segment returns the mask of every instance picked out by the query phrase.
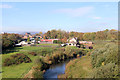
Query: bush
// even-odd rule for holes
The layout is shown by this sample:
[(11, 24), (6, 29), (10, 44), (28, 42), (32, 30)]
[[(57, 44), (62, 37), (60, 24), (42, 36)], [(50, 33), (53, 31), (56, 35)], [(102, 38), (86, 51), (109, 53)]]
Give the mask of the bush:
[(117, 59), (118, 55), (118, 46), (115, 44), (111, 44), (113, 43), (109, 44), (111, 43), (107, 44), (103, 47), (105, 48), (100, 48), (95, 50), (91, 53), (92, 65), (94, 67), (100, 67), (102, 62), (105, 62), (103, 63), (107, 64), (111, 62), (117, 64), (118, 64), (118, 57)]
[(11, 55), (10, 58), (6, 58), (3, 64), (5, 66), (9, 66), (14, 64), (18, 65), (16, 64), (20, 64), (24, 62), (25, 63), (27, 63), (32, 62), (30, 58), (26, 55), (22, 54), (18, 53), (20, 54)]
[(93, 68), (93, 72), (89, 74), (91, 75), (89, 76), (93, 76), (90, 78), (114, 78), (118, 77), (118, 45), (117, 44), (109, 43), (105, 45), (104, 46), (104, 47), (97, 49), (94, 50), (91, 54), (91, 61)]
[(89, 77), (92, 78), (117, 78), (118, 76), (118, 66), (113, 63), (110, 63), (104, 66), (102, 66), (98, 68), (94, 68), (93, 70), (94, 71), (88, 74), (90, 74)]
[(65, 49), (65, 53), (68, 57), (69, 56), (72, 54), (72, 50), (71, 46), (67, 46)]
[(37, 70), (33, 71), (33, 74), (34, 78), (43, 78), (43, 72), (41, 71), (35, 71)]
[(36, 56), (38, 55), (34, 52), (30, 52), (28, 53), (34, 56)]
[(62, 43), (62, 41), (60, 40), (54, 40), (53, 43), (63, 44)]

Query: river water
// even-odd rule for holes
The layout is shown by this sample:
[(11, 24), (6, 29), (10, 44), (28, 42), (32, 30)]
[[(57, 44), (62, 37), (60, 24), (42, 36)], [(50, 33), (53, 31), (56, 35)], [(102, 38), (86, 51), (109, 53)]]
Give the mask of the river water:
[(65, 62), (54, 65), (53, 65), (48, 69), (46, 71), (43, 76), (45, 80), (48, 80), (52, 78), (58, 78), (56, 77), (60, 74), (64, 74), (65, 72), (65, 68), (66, 64), (71, 60), (69, 60), (65, 61)]
[[(55, 80), (59, 80), (57, 79), (58, 77), (58, 75), (66, 73), (65, 72), (65, 68), (67, 63), (71, 60), (75, 59), (74, 57), (73, 59), (67, 60), (61, 63), (50, 66), (50, 68), (46, 70), (46, 71), (43, 76), (44, 78), (44, 80), (53, 80), (53, 77)], [(84, 56), (86, 55), (82, 55), (78, 58), (82, 58), (80, 57)]]

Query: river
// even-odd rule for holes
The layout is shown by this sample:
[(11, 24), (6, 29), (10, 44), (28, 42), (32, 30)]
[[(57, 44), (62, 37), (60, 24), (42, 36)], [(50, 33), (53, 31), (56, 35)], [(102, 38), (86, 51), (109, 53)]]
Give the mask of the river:
[[(65, 72), (65, 68), (66, 64), (71, 60), (68, 60), (67, 61), (57, 64), (53, 65), (48, 69), (46, 71), (43, 76), (45, 80), (51, 80), (51, 78), (56, 78), (56, 80), (59, 74), (64, 74)], [(70, 59), (72, 60), (74, 59)]]
[(58, 78), (56, 77), (60, 74), (64, 74), (65, 72), (65, 68), (66, 64), (70, 61), (69, 60), (65, 61), (65, 62), (54, 65), (53, 65), (48, 69), (46, 71), (43, 76), (45, 80), (48, 80), (50, 78)]

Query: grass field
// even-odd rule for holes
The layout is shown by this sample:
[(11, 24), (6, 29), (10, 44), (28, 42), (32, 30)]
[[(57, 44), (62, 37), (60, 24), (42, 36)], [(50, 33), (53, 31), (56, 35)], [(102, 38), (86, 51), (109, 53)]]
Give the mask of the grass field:
[[(25, 73), (26, 75), (32, 67), (34, 63), (34, 61), (37, 57), (38, 56), (33, 56), (29, 54), (28, 53), (28, 52), (33, 51), (40, 51), (44, 49), (46, 51), (50, 52), (54, 49), (51, 47), (45, 47), (31, 46), (24, 46), (22, 47), (17, 47), (13, 49), (12, 50), (10, 54), (8, 51), (8, 54), (4, 54), (0, 55), (1, 58), (2, 56), (2, 63), (3, 63), (5, 59), (11, 56), (11, 55), (19, 53), (27, 55), (29, 57), (31, 57), (29, 58), (33, 61), (30, 63), (24, 63), (17, 65), (7, 66), (3, 66), (2, 69), (2, 78), (20, 78), (24, 77)], [(49, 45), (55, 46), (58, 44), (50, 44)], [(47, 45), (45, 44), (40, 44), (43, 45)]]

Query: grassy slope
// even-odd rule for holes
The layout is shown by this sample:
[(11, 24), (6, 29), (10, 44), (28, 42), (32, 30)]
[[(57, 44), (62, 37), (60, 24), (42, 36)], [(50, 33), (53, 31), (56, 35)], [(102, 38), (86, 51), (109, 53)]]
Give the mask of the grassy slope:
[(65, 75), (67, 78), (86, 78), (88, 73), (92, 70), (91, 62), (89, 61), (91, 61), (90, 58), (91, 57), (85, 56), (84, 57), (77, 59), (74, 60), (69, 62), (66, 66)]
[(27, 55), (31, 58), (32, 62), (33, 63), (23, 63), (18, 65), (14, 65), (7, 67), (3, 66), (5, 67), (2, 67), (2, 77), (5, 78), (19, 78), (24, 77), (25, 74), (29, 72), (29, 71), (32, 67), (34, 63), (33, 64), (34, 60), (35, 58), (36, 60), (37, 56), (33, 56), (28, 54), (27, 52), (30, 51), (36, 51), (41, 49), (45, 49), (50, 50), (53, 48), (49, 47), (38, 47), (32, 46), (34, 47), (29, 46), (25, 46), (23, 47), (18, 47), (14, 49), (18, 51), (16, 51), (8, 54), (4, 54), (0, 55), (0, 58), (2, 55), (2, 62), (4, 62), (4, 60), (12, 55), (17, 53), (21, 53), (22, 54), (23, 53)]
[[(92, 71), (91, 60), (90, 56), (84, 56), (84, 57), (73, 60), (69, 62), (66, 66), (65, 74), (60, 75), (57, 77), (62, 78), (66, 78), (64, 77), (71, 78), (87, 78), (88, 77), (87, 74), (88, 74)], [(102, 47), (106, 44), (108, 43), (112, 43), (111, 42), (103, 41), (94, 41), (94, 43), (93, 48), (94, 46), (93, 52), (94, 50), (94, 49)]]

